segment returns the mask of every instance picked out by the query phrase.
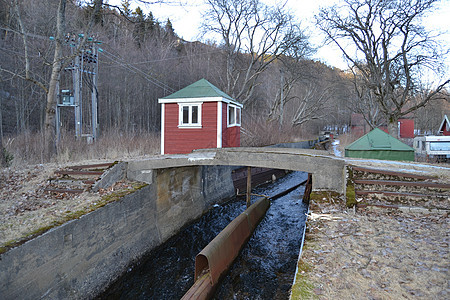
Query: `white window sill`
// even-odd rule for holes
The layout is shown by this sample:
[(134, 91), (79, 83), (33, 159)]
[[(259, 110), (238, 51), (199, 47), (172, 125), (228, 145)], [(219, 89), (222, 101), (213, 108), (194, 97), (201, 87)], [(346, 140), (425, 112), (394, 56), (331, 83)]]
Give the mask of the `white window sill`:
[(202, 125), (178, 125), (178, 128), (184, 128), (197, 129), (201, 129), (202, 127)]

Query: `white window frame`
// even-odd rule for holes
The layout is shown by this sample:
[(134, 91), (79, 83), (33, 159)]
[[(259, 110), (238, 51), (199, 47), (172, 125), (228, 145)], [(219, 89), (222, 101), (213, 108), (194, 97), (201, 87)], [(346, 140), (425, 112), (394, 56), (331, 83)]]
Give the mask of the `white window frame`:
[[(181, 128), (202, 128), (202, 103), (179, 103), (179, 123), (178, 127)], [(197, 123), (193, 123), (192, 120), (192, 115), (193, 107), (197, 107), (198, 109), (198, 116)], [(189, 117), (188, 123), (183, 123), (183, 109), (184, 107), (188, 107), (188, 119)]]
[[(227, 111), (227, 127), (240, 126), (241, 126), (241, 121), (242, 111), (241, 107), (236, 105), (230, 104), (228, 104)], [(232, 123), (230, 123), (230, 109), (233, 108), (234, 108), (234, 122)], [(239, 110), (239, 115), (238, 113)]]

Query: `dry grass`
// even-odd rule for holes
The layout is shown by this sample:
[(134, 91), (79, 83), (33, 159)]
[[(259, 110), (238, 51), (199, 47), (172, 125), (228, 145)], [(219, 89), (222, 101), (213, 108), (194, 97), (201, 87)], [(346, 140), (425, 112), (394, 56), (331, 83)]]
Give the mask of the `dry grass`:
[(11, 137), (3, 137), (3, 145), (7, 153), (11, 160), (8, 160), (8, 164), (12, 166), (22, 166), (30, 164), (36, 164), (44, 162), (44, 158), (43, 154), (44, 152), (43, 137), (42, 133), (32, 133), (27, 131), (17, 136)]
[[(96, 143), (91, 144), (87, 144), (85, 139), (78, 140), (71, 134), (67, 133), (62, 135), (61, 141), (58, 146), (57, 154), (53, 161), (59, 164), (74, 163), (92, 160), (116, 160), (125, 158), (149, 155), (158, 154), (160, 150), (160, 137), (159, 133), (124, 133), (117, 130), (112, 130), (102, 134)], [(13, 159), (11, 163), (11, 167), (18, 167), (28, 165), (45, 163), (44, 156), (43, 137), (41, 133), (25, 133), (12, 138), (5, 138), (5, 149), (12, 155)]]
[[(99, 160), (121, 160), (126, 158), (160, 154), (160, 133), (125, 133), (118, 130), (111, 130), (102, 133), (98, 140), (92, 144), (87, 144), (85, 137), (79, 140), (74, 137), (73, 133), (63, 133), (61, 140), (57, 148), (57, 154), (52, 160), (52, 162), (62, 165), (69, 163), (76, 163), (84, 161)], [(271, 145), (284, 142), (294, 142), (317, 138), (306, 130), (298, 127), (294, 128), (290, 126), (286, 126), (282, 128), (275, 122), (268, 123), (267, 121), (261, 118), (247, 121), (242, 128), (241, 133), (241, 146), (248, 147), (254, 147)], [(4, 138), (4, 146), (7, 151), (13, 158), (10, 164), (13, 167), (47, 163), (44, 158), (44, 154), (43, 137), (42, 133), (33, 133), (27, 132), (14, 137)]]
[[(111, 130), (103, 132), (95, 143), (89, 144), (86, 142), (86, 138), (76, 139), (73, 132), (62, 132), (61, 140), (57, 148), (57, 154), (51, 161), (52, 163), (63, 164), (94, 160), (121, 160), (125, 158), (135, 157), (158, 154), (160, 153), (160, 132), (149, 133), (145, 132), (137, 133), (128, 133), (115, 129)], [(247, 118), (241, 129), (241, 146), (246, 147), (254, 147), (271, 145), (286, 142), (295, 142), (317, 138), (309, 129), (301, 127), (294, 127), (287, 125), (282, 127), (276, 122), (269, 122), (264, 118)], [(3, 138), (4, 147), (12, 159), (9, 166), (18, 167), (29, 165), (49, 163), (45, 159), (44, 153), (43, 136), (42, 132), (30, 133), (32, 132), (26, 132), (16, 136)]]

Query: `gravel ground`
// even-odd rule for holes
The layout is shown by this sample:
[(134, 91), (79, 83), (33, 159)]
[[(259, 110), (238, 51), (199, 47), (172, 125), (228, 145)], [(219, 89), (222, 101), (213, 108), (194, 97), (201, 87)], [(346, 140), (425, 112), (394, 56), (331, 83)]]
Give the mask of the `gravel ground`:
[(307, 265), (310, 269), (300, 273), (298, 278), (308, 281), (309, 297), (315, 299), (450, 299), (449, 274), (449, 221), (448, 214), (418, 214), (406, 213), (394, 210), (368, 208), (355, 211), (346, 208), (342, 200), (332, 203), (325, 201), (311, 201), (305, 245), (300, 262)]

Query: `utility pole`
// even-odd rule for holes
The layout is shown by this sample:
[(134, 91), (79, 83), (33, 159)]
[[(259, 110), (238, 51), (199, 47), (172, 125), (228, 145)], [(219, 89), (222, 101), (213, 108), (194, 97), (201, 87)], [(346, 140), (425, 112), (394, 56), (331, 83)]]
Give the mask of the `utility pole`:
[[(75, 135), (77, 139), (81, 138), (82, 130), (82, 93), (81, 95), (82, 88), (81, 84), (82, 78), (82, 72), (81, 74), (82, 66), (82, 60), (79, 54), (75, 58), (75, 60), (72, 72), (73, 72), (73, 85), (75, 104), (74, 102), (75, 108), (74, 106), (75, 114)], [(80, 40), (79, 36), (77, 46), (78, 46)], [(83, 49), (81, 52), (81, 56), (83, 56)]]
[(97, 130), (98, 124), (98, 91), (97, 87), (98, 83), (98, 63), (99, 65), (98, 58), (98, 51), (96, 47), (92, 48), (93, 57), (96, 61), (94, 65), (93, 74), (93, 82), (91, 98), (92, 106), (91, 115), (92, 113), (92, 135), (93, 141), (96, 141), (98, 132)]
[[(90, 143), (96, 140), (98, 136), (98, 73), (99, 66), (98, 54), (103, 50), (97, 46), (102, 43), (89, 37), (86, 42), (81, 48), (79, 53), (74, 57), (71, 67), (65, 69), (71, 71), (72, 77), (72, 89), (61, 89), (57, 106), (56, 117), (57, 124), (56, 129), (58, 143), (60, 140), (61, 114), (60, 109), (64, 107), (74, 107), (75, 131), (75, 137), (80, 140), (83, 136), (87, 138), (87, 142)], [(87, 85), (91, 90), (91, 125), (89, 134), (83, 134), (83, 81), (87, 81)], [(84, 36), (82, 33), (77, 36), (68, 36), (66, 41), (72, 47), (76, 49), (80, 49), (80, 43)], [(86, 120), (90, 120), (86, 115)]]

